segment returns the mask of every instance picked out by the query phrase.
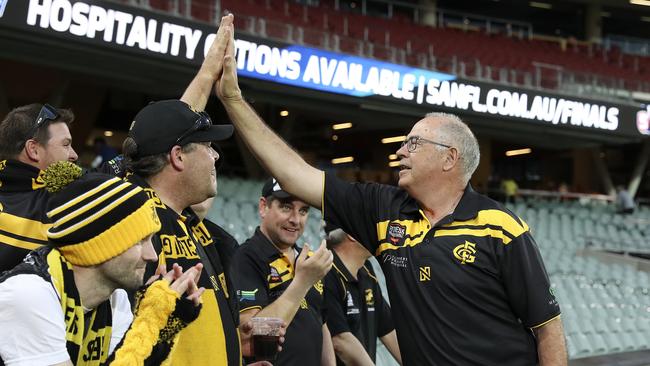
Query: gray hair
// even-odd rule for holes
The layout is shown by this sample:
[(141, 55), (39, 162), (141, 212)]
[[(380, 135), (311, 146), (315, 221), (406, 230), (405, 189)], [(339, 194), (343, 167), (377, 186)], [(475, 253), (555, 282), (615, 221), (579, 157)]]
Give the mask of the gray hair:
[(332, 249), (340, 244), (347, 238), (347, 234), (341, 229), (336, 229), (328, 233), (326, 240), (326, 244), (329, 249)]
[(480, 159), (480, 151), (478, 141), (466, 123), (461, 120), (458, 116), (449, 113), (434, 112), (426, 114), (425, 118), (439, 118), (444, 120), (437, 131), (442, 141), (451, 145), (458, 150), (460, 156), (463, 175), (463, 183), (467, 184), (478, 166)]

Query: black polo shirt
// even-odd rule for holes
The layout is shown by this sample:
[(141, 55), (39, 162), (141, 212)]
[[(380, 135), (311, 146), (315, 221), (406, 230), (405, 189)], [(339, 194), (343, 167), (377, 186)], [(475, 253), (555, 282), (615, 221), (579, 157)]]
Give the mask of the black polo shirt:
[[(356, 280), (350, 273), (334, 250), (334, 259), (333, 269), (326, 276), (324, 280), (325, 288), (325, 301), (327, 309), (327, 323), (332, 337), (345, 332), (350, 332), (361, 342), (371, 359), (375, 362), (376, 354), (377, 337), (383, 337), (394, 329), (390, 308), (383, 298), (379, 284), (372, 269), (372, 265), (368, 262), (358, 271)], [(337, 357), (337, 366), (345, 364)]]
[(433, 226), (415, 201), (404, 190), (391, 186), (375, 184), (347, 183), (325, 173), (323, 209), (325, 219), (342, 228), (376, 254), (386, 276), (403, 361), (404, 365), (537, 365), (537, 346), (531, 329), (545, 324), (560, 315), (559, 305), (550, 290), (549, 280), (536, 244), (526, 223), (496, 202), (475, 192), (468, 186), (454, 212)]
[[(240, 306), (240, 312), (256, 308), (261, 309), (272, 303), (279, 298), (290, 284), (294, 276), (294, 269), (290, 264), (289, 259), (280, 252), (266, 237), (258, 227), (252, 237), (242, 244), (233, 259), (233, 277)], [(276, 366), (290, 365), (303, 366), (317, 366), (321, 364), (322, 342), (322, 328), (324, 321), (324, 297), (323, 283), (320, 279), (307, 293), (293, 319), (287, 328), (283, 348), (276, 361), (272, 362)], [(295, 256), (299, 255), (301, 249), (294, 245)]]

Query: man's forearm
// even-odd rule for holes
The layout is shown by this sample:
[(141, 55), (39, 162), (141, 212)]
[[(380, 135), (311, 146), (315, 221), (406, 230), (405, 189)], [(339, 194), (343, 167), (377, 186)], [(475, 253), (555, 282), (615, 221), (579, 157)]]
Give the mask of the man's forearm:
[(180, 100), (187, 104), (195, 111), (203, 111), (206, 105), (212, 90), (216, 77), (209, 72), (201, 69), (193, 79), (185, 91)]
[(302, 301), (311, 287), (294, 280), (287, 288), (281, 296), (257, 313), (254, 317), (275, 317), (283, 319), (288, 326), (295, 316)]
[(328, 324), (322, 324), (322, 332), (323, 340), (322, 345), (321, 362), (321, 366), (336, 366), (336, 359), (333, 347), (332, 341), (331, 334), (327, 325)]
[(332, 337), (332, 341), (334, 348), (337, 357), (341, 359), (345, 365), (352, 366), (368, 366), (375, 365), (363, 346), (357, 338), (350, 332), (344, 332)]
[(180, 100), (191, 106), (193, 110), (200, 111), (204, 110), (216, 80), (223, 71), (223, 58), (226, 52), (228, 44), (228, 39), (232, 37), (234, 30), (232, 26), (233, 18), (232, 14), (222, 17), (222, 18), (214, 40), (204, 59), (200, 68), (196, 75), (190, 83)]
[(402, 365), (401, 355), (398, 343), (396, 336), (396, 331), (394, 330), (380, 338), (382, 342), (391, 354), (400, 365)]
[(567, 366), (567, 356), (565, 340), (561, 320), (559, 316), (557, 318), (544, 325), (533, 330), (537, 340), (539, 363), (540, 366)]
[(222, 101), (227, 112), (238, 133), (256, 158), (270, 174), (279, 181), (284, 190), (315, 207), (321, 207), (322, 185), (322, 172), (307, 164), (298, 153), (294, 150), (269, 127), (264, 123), (251, 106), (242, 99)]

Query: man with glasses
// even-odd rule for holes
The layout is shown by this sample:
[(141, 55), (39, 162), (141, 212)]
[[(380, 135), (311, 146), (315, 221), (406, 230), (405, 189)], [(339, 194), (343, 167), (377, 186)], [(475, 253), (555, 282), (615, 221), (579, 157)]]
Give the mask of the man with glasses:
[(290, 194), (311, 205), (322, 209), (325, 220), (342, 228), (378, 257), (387, 278), (387, 285), (396, 320), (397, 335), (404, 365), (567, 365), (566, 353), (559, 306), (551, 291), (549, 280), (537, 247), (526, 223), (497, 202), (473, 191), (468, 183), (479, 162), (479, 145), (468, 126), (453, 114), (431, 113), (415, 124), (409, 133), (405, 144), (396, 151), (400, 159), (399, 187), (377, 184), (348, 183), (311, 166), (268, 127), (245, 101), (238, 86), (234, 50), (226, 53), (222, 75), (217, 83), (217, 93), (244, 142), (265, 167)]
[(49, 195), (44, 188), (45, 184), (42, 179), (42, 171), (52, 163), (59, 161), (76, 161), (77, 155), (71, 144), (72, 140), (69, 127), (74, 119), (72, 111), (65, 109), (58, 109), (46, 104), (32, 104), (12, 109), (0, 124), (0, 272), (10, 269), (19, 264), (28, 252), (45, 244), (47, 240), (45, 234), (49, 220), (44, 213)]
[[(218, 238), (189, 207), (203, 202), (216, 195), (217, 171), (222, 159), (217, 143), (230, 137), (233, 131), (232, 125), (213, 125), (209, 116), (204, 110), (216, 79), (221, 72), (223, 57), (226, 51), (226, 43), (221, 41), (232, 38), (232, 15), (223, 17), (214, 42), (205, 58), (201, 67), (180, 100), (169, 100), (152, 103), (142, 109), (134, 118), (129, 133), (123, 144), (123, 153), (127, 169), (131, 174), (126, 179), (141, 186), (157, 203), (157, 212), (161, 222), (161, 230), (153, 236), (152, 242), (159, 256), (159, 264), (170, 266), (176, 263), (185, 269), (202, 262), (204, 268), (198, 284), (206, 289), (202, 297), (203, 307), (198, 319), (179, 333), (167, 361), (162, 365), (241, 365), (242, 355), (238, 329), (239, 317), (237, 304), (227, 271), (229, 259), (225, 256), (231, 255), (232, 243), (218, 242)], [(158, 264), (147, 265), (147, 274), (153, 274)], [(242, 343), (248, 342), (250, 334), (242, 334)]]

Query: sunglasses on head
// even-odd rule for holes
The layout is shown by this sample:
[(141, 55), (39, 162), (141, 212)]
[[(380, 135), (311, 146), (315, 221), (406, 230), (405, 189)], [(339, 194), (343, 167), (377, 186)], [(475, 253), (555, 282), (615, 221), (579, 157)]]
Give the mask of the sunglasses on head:
[(41, 126), (45, 125), (48, 121), (53, 121), (61, 117), (56, 108), (48, 104), (44, 104), (39, 113), (32, 128), (30, 130), (29, 135), (32, 139), (36, 133)]
[(212, 124), (212, 121), (207, 113), (202, 111), (197, 113), (198, 117), (197, 119), (191, 127), (185, 131), (175, 140), (174, 145), (183, 145), (182, 141), (194, 133), (198, 131), (204, 131), (209, 130)]

